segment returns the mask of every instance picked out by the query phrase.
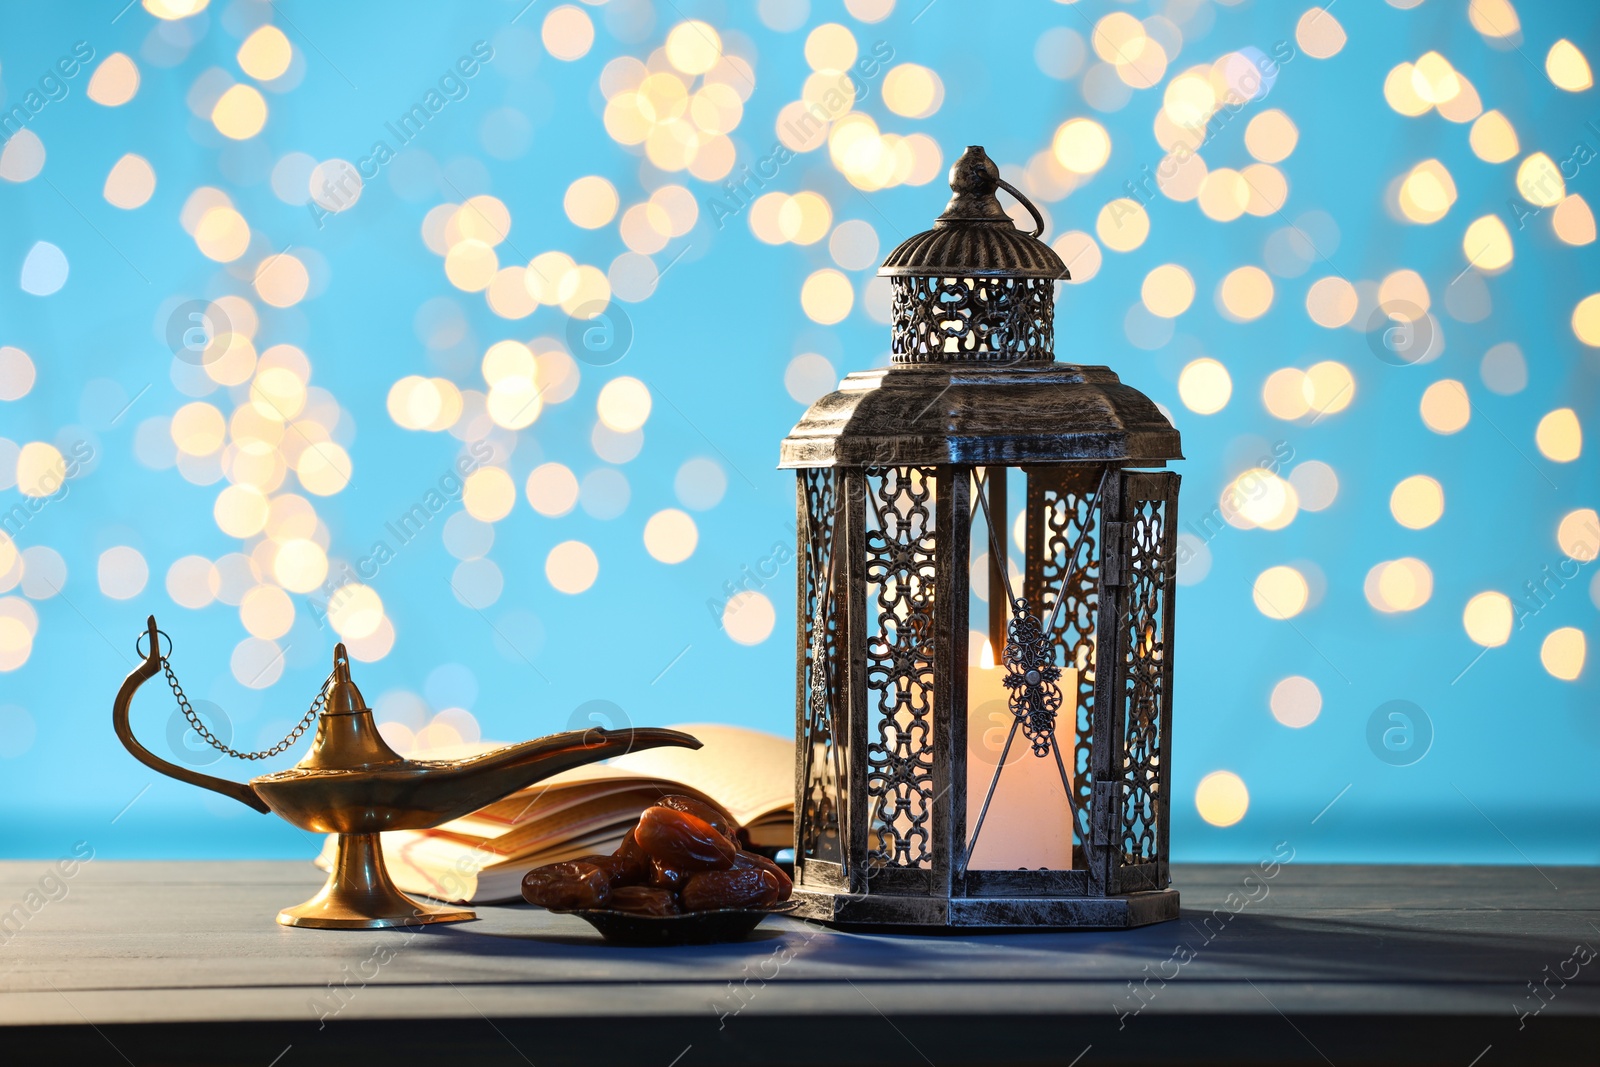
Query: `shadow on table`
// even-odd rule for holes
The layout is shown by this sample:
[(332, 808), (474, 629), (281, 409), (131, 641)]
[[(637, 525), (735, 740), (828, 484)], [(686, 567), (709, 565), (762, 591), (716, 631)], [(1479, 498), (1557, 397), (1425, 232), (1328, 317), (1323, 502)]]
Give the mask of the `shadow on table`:
[(770, 954), (790, 931), (767, 922), (741, 941), (704, 945), (633, 946), (610, 943), (579, 917), (549, 915), (536, 909), (519, 907), (510, 910), (517, 916), (527, 915), (528, 921), (513, 928), (497, 924), (473, 923), (437, 927), (427, 931), (438, 946), (473, 955), (494, 958), (517, 958), (537, 955), (542, 958), (582, 958), (600, 950), (608, 954), (608, 959), (658, 958), (664, 953), (698, 959), (736, 959)]
[(1577, 941), (1593, 942), (1592, 930), (1574, 913), (1571, 931), (1514, 929), (1475, 932), (1427, 929), (1427, 913), (1405, 912), (1404, 923), (1374, 920), (1370, 911), (1352, 917), (1213, 912), (1185, 908), (1179, 920), (1129, 931), (1019, 931), (926, 935), (842, 932), (792, 919), (771, 918), (742, 942), (695, 946), (630, 947), (608, 944), (578, 918), (542, 916), (524, 926), (476, 923), (431, 929), (427, 936), (456, 951), (488, 957), (579, 957), (601, 950), (618, 958), (659, 958), (663, 952), (701, 960), (738, 959), (802, 947), (809, 963), (915, 974), (920, 981), (984, 981), (988, 964), (1004, 963), (993, 979), (1116, 981), (1180, 969), (1186, 979), (1229, 980), (1244, 976), (1274, 980), (1373, 982), (1526, 982), (1570, 956)]
[(1416, 913), (1407, 914), (1408, 925), (1351, 917), (1310, 917), (1241, 913), (1222, 924), (1213, 913), (1185, 910), (1178, 921), (1158, 928), (1171, 948), (1165, 959), (1180, 947), (1192, 952), (1197, 975), (1214, 979), (1228, 977), (1225, 972), (1317, 981), (1403, 982), (1408, 981), (1499, 982), (1537, 980), (1543, 969), (1567, 958), (1589, 928), (1573, 914), (1571, 931), (1491, 931), (1431, 930), (1420, 924)]

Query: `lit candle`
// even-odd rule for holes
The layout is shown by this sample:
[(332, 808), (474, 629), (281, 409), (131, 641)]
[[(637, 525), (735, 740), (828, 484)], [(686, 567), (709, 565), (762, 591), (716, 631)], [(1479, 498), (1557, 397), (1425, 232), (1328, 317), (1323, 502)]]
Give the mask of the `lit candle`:
[[(1073, 836), (1070, 811), (1054, 753), (1035, 757), (1030, 742), (1018, 726), (1012, 739), (968, 867), (974, 870), (998, 870), (1022, 868), (1071, 869)], [(1006, 669), (996, 665), (992, 645), (985, 639), (978, 664), (969, 670), (968, 705), (968, 770), (967, 835), (970, 844), (1015, 717), (1009, 709), (1010, 690), (1005, 686)], [(1066, 743), (1061, 756), (1070, 788), (1075, 761), (1072, 749), (1075, 734), (1078, 670), (1064, 667), (1058, 683), (1063, 697), (1054, 743)]]

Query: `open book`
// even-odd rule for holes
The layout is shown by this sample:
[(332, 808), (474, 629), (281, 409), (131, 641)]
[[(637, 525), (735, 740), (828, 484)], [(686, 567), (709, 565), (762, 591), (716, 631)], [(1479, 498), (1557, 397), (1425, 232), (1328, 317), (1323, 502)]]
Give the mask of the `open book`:
[[(495, 903), (519, 900), (522, 876), (533, 867), (615, 850), (646, 808), (667, 794), (685, 794), (720, 805), (746, 830), (753, 848), (784, 848), (793, 844), (794, 750), (792, 739), (720, 723), (673, 726), (702, 740), (701, 750), (665, 747), (627, 753), (609, 761), (568, 769), (464, 817), (432, 829), (392, 831), (381, 835), (385, 863), (394, 882), (404, 891), (456, 903)], [(330, 870), (336, 847), (331, 834), (315, 863)], [(473, 746), (486, 752), (496, 746)]]

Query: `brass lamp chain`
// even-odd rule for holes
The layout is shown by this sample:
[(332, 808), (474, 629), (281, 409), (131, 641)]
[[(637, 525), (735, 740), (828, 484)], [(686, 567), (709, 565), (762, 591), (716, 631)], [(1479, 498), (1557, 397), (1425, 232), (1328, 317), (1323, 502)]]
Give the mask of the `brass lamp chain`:
[(241, 752), (225, 744), (213, 735), (198, 717), (187, 699), (167, 657), (163, 656), (161, 660), (166, 678), (180, 709), (197, 735), (213, 748), (233, 758), (245, 760), (260, 760), (278, 755), (296, 743), (319, 715), (326, 700), (327, 685), (335, 676), (331, 673), (303, 718), (280, 742), (268, 749), (251, 752)]

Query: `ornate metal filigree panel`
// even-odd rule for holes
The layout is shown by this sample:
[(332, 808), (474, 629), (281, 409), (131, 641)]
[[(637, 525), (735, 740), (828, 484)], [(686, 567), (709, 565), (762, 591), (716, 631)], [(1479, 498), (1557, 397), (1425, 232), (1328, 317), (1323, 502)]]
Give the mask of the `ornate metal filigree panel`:
[(1053, 661), (1052, 642), (1044, 635), (1042, 623), (1031, 611), (1025, 598), (1016, 602), (1003, 657), (1005, 671), (1004, 684), (1009, 691), (1008, 707), (1035, 755), (1039, 757), (1050, 756), (1056, 749), (1056, 718), (1062, 703), (1062, 695), (1058, 684), (1062, 671)]
[(930, 866), (933, 756), (935, 535), (934, 526), (935, 477), (933, 468), (866, 469), (867, 524), (865, 552), (867, 591), (866, 681), (869, 705), (866, 782), (869, 804), (869, 862), (898, 869)]
[(976, 361), (1005, 363), (1053, 360), (1053, 280), (1025, 278), (899, 276), (892, 279), (892, 361), (898, 363), (942, 362), (955, 356)]
[(836, 608), (839, 579), (833, 575), (839, 479), (831, 468), (800, 471), (805, 511), (802, 534), (804, 586), (800, 624), (804, 657), (801, 668), (805, 691), (802, 784), (803, 817), (798, 821), (804, 837), (800, 844), (804, 857), (842, 863), (839, 799), (843, 789), (843, 737), (836, 711), (841, 702), (838, 644), (840, 612)]
[(1121, 847), (1123, 864), (1151, 863), (1158, 860), (1164, 770), (1163, 761), (1162, 711), (1168, 677), (1166, 666), (1167, 632), (1167, 602), (1172, 561), (1167, 559), (1166, 500), (1134, 499), (1128, 502), (1124, 653), (1126, 676), (1119, 713), (1123, 716), (1123, 798)]
[[(1073, 763), (1073, 786), (1080, 811), (1088, 812), (1092, 801), (1092, 767), (1090, 757), (1093, 728), (1095, 676), (1095, 627), (1098, 610), (1101, 567), (1097, 502), (1093, 499), (1102, 469), (1096, 466), (1070, 470), (1033, 469), (1029, 472), (1027, 502), (1027, 570), (1025, 574), (1025, 597), (1054, 621), (1046, 637), (1054, 645), (1054, 663), (1078, 668), (1078, 687), (1075, 697)], [(1059, 611), (1053, 611), (1057, 596), (1064, 598)], [(1077, 560), (1068, 562), (1076, 549)]]

